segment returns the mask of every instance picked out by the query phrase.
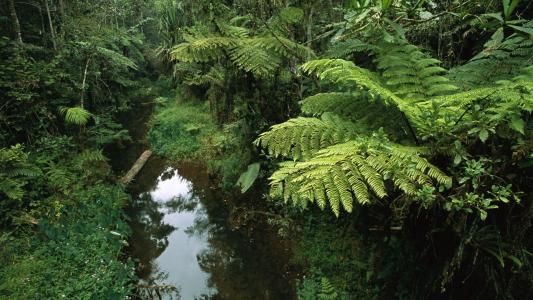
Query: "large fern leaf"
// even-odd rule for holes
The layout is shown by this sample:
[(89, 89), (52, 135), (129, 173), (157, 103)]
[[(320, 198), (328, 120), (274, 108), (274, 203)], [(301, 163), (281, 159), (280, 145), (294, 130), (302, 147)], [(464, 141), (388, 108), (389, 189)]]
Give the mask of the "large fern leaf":
[(184, 62), (206, 62), (218, 59), (224, 56), (227, 50), (232, 47), (235, 46), (236, 42), (234, 38), (217, 36), (213, 36), (211, 37), (203, 37), (197, 38), (189, 42), (182, 43), (176, 46), (171, 50), (170, 55), (173, 60)]
[(408, 195), (415, 195), (420, 186), (433, 185), (435, 181), (444, 185), (450, 185), (452, 179), (419, 155), (425, 151), (421, 148), (402, 146), (382, 141), (376, 138), (361, 138), (347, 142), (331, 146), (319, 151), (309, 161), (283, 163), (277, 171), (270, 178), (274, 193), (282, 193), (286, 202), (290, 199), (297, 203), (316, 202), (320, 207), (324, 207), (326, 197), (334, 214), (338, 216), (341, 208), (350, 213), (353, 208), (353, 197), (360, 204), (367, 204), (373, 202), (371, 194), (381, 199), (386, 196), (385, 180), (390, 179), (394, 186)]
[(291, 157), (295, 160), (310, 158), (314, 153), (323, 148), (335, 144), (345, 142), (355, 137), (359, 131), (356, 125), (335, 115), (326, 113), (320, 118), (311, 118), (299, 117), (277, 125), (274, 125), (271, 130), (260, 135), (255, 144), (266, 148), (269, 154), (275, 157), (281, 156), (286, 157)]
[(348, 88), (351, 86), (354, 92), (361, 89), (370, 92), (373, 97), (383, 100), (385, 104), (392, 104), (396, 106), (401, 110), (409, 104), (409, 103), (398, 96), (392, 91), (380, 83), (380, 79), (378, 75), (357, 66), (352, 62), (340, 59), (321, 59), (307, 62), (301, 67), (305, 72), (317, 74), (321, 80), (328, 80)]
[(425, 100), (431, 96), (446, 94), (457, 90), (457, 87), (450, 83), (449, 79), (443, 76), (446, 72), (445, 68), (439, 67), (440, 61), (430, 57), (425, 54), (417, 47), (402, 40), (391, 43), (385, 43), (378, 48), (377, 64), (379, 68), (383, 70), (382, 76), (386, 79), (386, 84), (399, 96), (405, 99), (418, 100)]

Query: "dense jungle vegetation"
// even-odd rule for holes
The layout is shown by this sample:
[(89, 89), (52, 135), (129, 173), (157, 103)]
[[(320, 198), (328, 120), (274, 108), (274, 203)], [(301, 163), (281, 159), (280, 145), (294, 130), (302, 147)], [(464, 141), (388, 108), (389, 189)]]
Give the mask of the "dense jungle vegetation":
[(172, 161), (204, 161), (222, 194), (259, 192), (261, 196), (246, 199), (257, 208), (236, 207), (232, 217), (247, 224), (263, 217), (291, 246), (291, 263), (300, 271), (295, 293), (298, 299), (532, 299), (533, 295), (533, 2), (525, 0), (343, 0), (315, 1), (281, 0), (97, 0), (2, 0), (0, 16), (0, 299), (137, 299), (135, 265), (125, 249), (130, 231), (124, 209), (131, 197), (110, 164), (112, 149), (132, 141), (119, 116), (141, 106), (155, 105), (146, 139), (154, 152)]

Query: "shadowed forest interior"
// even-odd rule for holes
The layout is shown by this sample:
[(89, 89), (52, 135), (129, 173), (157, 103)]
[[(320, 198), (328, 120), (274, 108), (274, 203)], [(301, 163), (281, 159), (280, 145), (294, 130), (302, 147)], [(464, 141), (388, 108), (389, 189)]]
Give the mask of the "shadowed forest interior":
[(0, 299), (299, 299), (533, 299), (533, 1), (523, 0), (334, 0), (324, 1), (270, 0), (0, 0)]

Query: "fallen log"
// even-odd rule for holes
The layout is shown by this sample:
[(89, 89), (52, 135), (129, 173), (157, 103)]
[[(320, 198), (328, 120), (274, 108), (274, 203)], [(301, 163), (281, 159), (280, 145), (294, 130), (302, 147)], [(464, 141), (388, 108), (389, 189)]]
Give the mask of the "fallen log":
[(135, 177), (139, 172), (148, 160), (152, 154), (152, 150), (147, 150), (145, 151), (144, 151), (131, 168), (120, 180), (124, 185), (128, 185)]

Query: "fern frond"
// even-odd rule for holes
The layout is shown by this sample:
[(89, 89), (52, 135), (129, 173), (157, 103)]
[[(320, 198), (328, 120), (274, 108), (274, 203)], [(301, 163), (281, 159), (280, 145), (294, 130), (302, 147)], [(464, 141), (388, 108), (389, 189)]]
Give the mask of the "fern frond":
[(0, 181), (0, 193), (2, 193), (6, 195), (9, 199), (17, 200), (21, 200), (24, 196), (23, 183), (14, 180), (9, 178), (2, 178), (2, 181)]
[(365, 91), (349, 93), (336, 92), (321, 93), (308, 97), (300, 102), (302, 111), (304, 115), (319, 116), (326, 112), (330, 112), (343, 117), (357, 124), (359, 128), (359, 133), (374, 131), (380, 128), (384, 128), (386, 132), (392, 134), (400, 139), (406, 134), (403, 128), (404, 121), (400, 112), (395, 106), (385, 105), (382, 101), (378, 101)]
[(447, 70), (439, 66), (441, 61), (428, 56), (417, 47), (408, 43), (401, 38), (393, 43), (385, 43), (378, 47), (376, 62), (378, 66), (383, 71), (382, 75), (386, 79), (386, 83), (398, 96), (415, 101), (426, 100), (428, 97), (445, 94), (455, 91), (458, 88), (452, 84), (449, 79), (443, 76)]
[(189, 42), (185, 42), (173, 47), (170, 53), (170, 57), (174, 60), (184, 62), (206, 62), (218, 59), (223, 57), (228, 49), (235, 46), (236, 42), (234, 38), (217, 36), (210, 37), (205, 37), (197, 38)]
[(138, 66), (132, 60), (121, 54), (113, 50), (102, 47), (96, 47), (97, 52), (102, 56), (107, 59), (115, 65), (115, 67), (127, 67), (136, 70), (138, 69)]
[(299, 58), (315, 57), (314, 52), (309, 48), (305, 46), (299, 44), (287, 38), (279, 36), (274, 37), (272, 36), (262, 36), (260, 37), (254, 37), (249, 39), (248, 42), (252, 45), (262, 48), (266, 50), (272, 51), (283, 57), (288, 58), (292, 57)]
[(230, 25), (226, 22), (217, 20), (216, 23), (219, 29), (223, 34), (225, 36), (233, 38), (239, 38), (241, 39), (249, 37), (250, 32), (247, 28), (243, 27), (236, 26)]
[(305, 72), (317, 74), (321, 80), (328, 80), (340, 84), (350, 86), (354, 84), (361, 89), (367, 90), (369, 92), (375, 97), (380, 97), (386, 104), (393, 104), (401, 110), (409, 104), (387, 88), (380, 84), (380, 80), (378, 76), (369, 71), (357, 66), (352, 62), (340, 59), (321, 59), (307, 62), (301, 67)]
[[(516, 75), (519, 71), (521, 67), (533, 64), (533, 36), (518, 32), (501, 41), (490, 42), (485, 45), (485, 49), (465, 64), (455, 68), (450, 71), (449, 78), (458, 84), (462, 85), (464, 89), (470, 89), (477, 86), (484, 85), (490, 85), (497, 80), (508, 79)], [(533, 28), (533, 22), (531, 21), (523, 25), (525, 27)], [(503, 31), (500, 37), (503, 38)]]
[(318, 295), (318, 299), (321, 300), (334, 300), (338, 299), (338, 294), (335, 288), (330, 282), (327, 278), (323, 277), (322, 279), (321, 277), (320, 287), (320, 291)]
[(348, 116), (352, 114), (361, 103), (357, 99), (364, 96), (360, 93), (356, 94), (336, 92), (331, 92), (329, 93), (321, 93), (308, 97), (300, 102), (302, 111), (304, 114), (317, 116), (321, 115), (325, 112), (331, 112), (343, 116)]
[(329, 201), (329, 205), (335, 215), (339, 216), (341, 205), (344, 211), (350, 212), (353, 208), (353, 197), (362, 205), (372, 203), (369, 191), (379, 198), (387, 197), (387, 191), (385, 185), (385, 178), (390, 178), (394, 186), (409, 195), (414, 195), (420, 186), (433, 185), (434, 180), (442, 184), (451, 185), (451, 178), (447, 176), (441, 171), (419, 155), (424, 150), (413, 147), (406, 147), (390, 143), (384, 143), (372, 138), (359, 138), (342, 144), (338, 144), (322, 149), (307, 161), (282, 164), (278, 170), (271, 176), (270, 181), (273, 187), (282, 190), (288, 186), (292, 189), (286, 195), (286, 200), (293, 199), (295, 194), (299, 195), (298, 201), (304, 201), (313, 202), (316, 198), (320, 203), (320, 207), (324, 206), (324, 194)]
[(357, 53), (366, 52), (372, 52), (376, 50), (375, 46), (354, 38), (348, 40), (335, 43), (327, 50), (326, 55), (327, 57), (334, 58), (346, 59), (352, 55)]
[(281, 59), (277, 56), (269, 52), (259, 45), (248, 41), (242, 41), (237, 46), (232, 48), (229, 52), (232, 61), (240, 68), (248, 72), (250, 72), (261, 77), (266, 77), (273, 76), (281, 63)]
[(24, 152), (24, 148), (20, 143), (7, 148), (0, 148), (0, 197), (3, 193), (8, 199), (17, 200), (21, 200), (24, 195), (24, 186), (30, 179), (42, 174), (39, 168), (28, 161), (29, 157), (28, 153)]
[(310, 157), (319, 150), (334, 144), (345, 142), (355, 137), (358, 132), (356, 125), (348, 121), (346, 121), (332, 114), (324, 114), (321, 119), (300, 117), (288, 120), (287, 122), (275, 125), (268, 132), (262, 133), (254, 143), (258, 146), (266, 148), (269, 154), (275, 157), (282, 156), (287, 157), (291, 157), (295, 160), (306, 159)]
[(86, 110), (80, 107), (60, 107), (59, 109), (60, 113), (64, 115), (65, 116), (65, 120), (67, 123), (76, 125), (81, 126), (86, 125), (89, 120), (92, 116), (92, 114)]
[(75, 160), (79, 165), (83, 165), (89, 163), (99, 162), (103, 162), (107, 161), (107, 159), (103, 153), (104, 152), (100, 149), (92, 150), (89, 149), (85, 150), (79, 154), (78, 155)]

